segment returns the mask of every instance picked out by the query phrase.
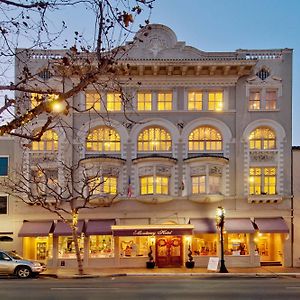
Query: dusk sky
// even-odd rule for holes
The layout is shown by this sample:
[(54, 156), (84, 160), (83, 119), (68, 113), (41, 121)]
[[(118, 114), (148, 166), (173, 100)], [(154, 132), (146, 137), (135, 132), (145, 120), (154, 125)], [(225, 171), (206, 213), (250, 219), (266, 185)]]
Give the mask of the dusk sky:
[(275, 0), (253, 0), (249, 1), (243, 0), (157, 0), (155, 4), (151, 19), (152, 23), (160, 23), (169, 27), (176, 33), (178, 40), (187, 42), (186, 44), (205, 51), (234, 51), (237, 49), (267, 49), (290, 48), (294, 49), (293, 60), (293, 145), (300, 145), (300, 31), (300, 0), (289, 0), (285, 1)]

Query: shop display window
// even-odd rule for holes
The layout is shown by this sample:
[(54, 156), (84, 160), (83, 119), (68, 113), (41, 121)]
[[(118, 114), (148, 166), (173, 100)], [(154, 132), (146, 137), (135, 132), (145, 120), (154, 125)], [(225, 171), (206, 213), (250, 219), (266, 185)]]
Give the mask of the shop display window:
[(23, 240), (23, 254), (25, 258), (41, 261), (52, 259), (53, 251), (53, 239), (52, 235), (48, 237), (24, 237)]
[(151, 245), (150, 241), (150, 237), (135, 237), (129, 236), (131, 237), (120, 237), (119, 241), (120, 257), (147, 257), (149, 252), (149, 246)]
[[(58, 258), (62, 258), (67, 259), (69, 258), (72, 259), (76, 258), (76, 254), (75, 247), (73, 240), (74, 239), (70, 236), (59, 236), (58, 241)], [(84, 240), (83, 236), (78, 238), (78, 241), (81, 254), (83, 254), (84, 246)]]
[(224, 234), (224, 249), (225, 255), (249, 255), (249, 234), (241, 234), (227, 233), (229, 234)]
[(215, 234), (197, 234), (193, 236), (192, 241), (192, 251), (194, 256), (210, 256), (217, 255), (217, 235)]
[(89, 256), (91, 258), (105, 258), (114, 257), (114, 248), (113, 237), (110, 235), (92, 235), (94, 236), (90, 236), (90, 238), (89, 243), (90, 241)]

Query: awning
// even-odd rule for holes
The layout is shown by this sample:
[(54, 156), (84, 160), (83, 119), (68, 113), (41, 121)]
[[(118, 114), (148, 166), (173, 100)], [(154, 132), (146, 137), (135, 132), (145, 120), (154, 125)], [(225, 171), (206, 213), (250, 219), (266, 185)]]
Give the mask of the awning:
[(86, 227), (85, 234), (89, 236), (90, 235), (112, 235), (112, 231), (111, 226), (116, 224), (114, 219), (103, 219), (101, 220), (89, 220)]
[(193, 226), (194, 224), (194, 233), (198, 234), (201, 233), (216, 233), (217, 231), (216, 224), (216, 220), (214, 219), (206, 218), (203, 218), (199, 219), (191, 219), (190, 222)]
[[(53, 234), (55, 236), (71, 236), (72, 234), (72, 233), (71, 229), (69, 225), (61, 221), (58, 221), (55, 227)], [(83, 220), (79, 220), (78, 222), (78, 226), (77, 233), (79, 235), (83, 232), (84, 222)]]
[(187, 224), (179, 225), (160, 224), (158, 225), (131, 225), (115, 226), (111, 226), (113, 233), (114, 236), (154, 236), (177, 235), (192, 235), (194, 225)]
[(251, 220), (249, 219), (251, 218), (225, 218), (224, 229), (227, 233), (254, 233), (255, 231), (255, 229)]
[(53, 232), (53, 221), (24, 221), (22, 226), (18, 234), (19, 237), (28, 237), (47, 236)]
[(257, 225), (258, 229), (261, 233), (289, 233), (289, 230), (287, 225), (285, 221), (282, 217), (277, 217), (275, 218), (255, 218), (255, 224)]

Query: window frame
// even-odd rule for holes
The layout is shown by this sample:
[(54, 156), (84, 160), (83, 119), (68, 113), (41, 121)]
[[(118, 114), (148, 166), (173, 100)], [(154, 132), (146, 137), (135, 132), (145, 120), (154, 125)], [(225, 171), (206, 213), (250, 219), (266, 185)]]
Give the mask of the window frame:
[[(101, 110), (101, 96), (99, 92), (97, 92), (89, 91), (85, 93), (85, 110), (94, 110), (98, 112)], [(94, 101), (88, 101), (89, 96), (92, 96), (93, 100)]]
[[(172, 111), (173, 109), (174, 104), (173, 103), (174, 99), (174, 95), (173, 91), (158, 91), (157, 94), (157, 111)], [(170, 94), (171, 96), (171, 100), (167, 99)]]
[[(278, 176), (277, 167), (273, 166), (250, 166), (249, 169), (249, 195), (255, 196), (256, 195), (276, 195), (278, 194), (277, 189)], [(271, 175), (265, 174), (265, 171), (269, 169), (271, 170), (271, 169), (275, 170), (275, 174)], [(270, 183), (270, 179), (274, 178), (274, 184)], [(274, 188), (274, 192), (270, 193), (270, 188)], [(253, 171), (254, 174), (250, 174), (252, 169)], [(259, 174), (255, 174), (258, 170)]]
[[(194, 90), (196, 91), (190, 90), (192, 91), (188, 91), (187, 97), (188, 103), (188, 111), (203, 111), (204, 94), (203, 91)], [(196, 98), (199, 96), (201, 95), (200, 100)], [(199, 105), (199, 109), (198, 107)]]
[[(152, 92), (146, 91), (138, 91), (136, 95), (137, 102), (137, 106), (136, 104), (137, 111), (152, 111), (153, 102), (152, 104), (153, 97)], [(147, 96), (150, 96), (150, 100), (146, 100)], [(140, 96), (143, 96), (143, 99), (140, 99)], [(148, 107), (147, 109), (147, 105), (148, 103)], [(143, 109), (141, 108), (142, 106), (143, 108)]]
[(2, 213), (0, 208), (0, 215), (8, 215), (9, 211), (9, 200), (8, 202), (9, 195), (4, 194), (0, 194), (0, 201), (1, 199), (2, 198), (6, 198), (6, 205), (4, 209), (5, 209), (5, 212)]
[[(258, 151), (275, 150), (277, 149), (277, 141), (276, 132), (271, 128), (267, 126), (259, 126), (250, 132), (249, 139), (249, 147), (250, 151), (254, 151), (256, 150)], [(268, 134), (264, 135), (265, 132), (266, 134), (269, 130), (269, 134), (273, 134), (275, 138), (268, 138)], [(261, 137), (256, 137), (259, 133)], [(252, 139), (251, 136), (251, 135), (255, 136)], [(260, 133), (258, 131), (262, 131)], [(272, 146), (273, 143), (273, 148)]]
[[(149, 127), (143, 128), (139, 133), (137, 139), (137, 151), (140, 152), (172, 152), (172, 146), (173, 146), (171, 133), (166, 129), (164, 127), (156, 126), (151, 126)], [(165, 135), (165, 139), (162, 139), (164, 135)], [(149, 130), (153, 130), (153, 134), (151, 131)], [(153, 136), (153, 139), (150, 137)]]
[[(101, 194), (113, 195), (117, 195), (118, 193), (118, 176), (114, 176), (105, 174), (98, 176), (91, 179), (89, 183), (89, 192), (91, 192), (91, 185), (93, 185), (95, 181), (99, 181), (95, 183), (97, 184), (95, 185), (100, 184), (94, 189), (93, 193), (93, 196)], [(115, 185), (112, 185), (113, 181), (115, 181)], [(115, 190), (115, 193), (110, 191)]]
[[(224, 91), (222, 90), (210, 90), (212, 91), (208, 91), (208, 98), (207, 109), (208, 111), (219, 112), (223, 112), (224, 110)], [(217, 98), (218, 94), (221, 94), (222, 96), (221, 100)], [(211, 96), (214, 95), (213, 99), (211, 99)]]
[[(170, 177), (168, 176), (164, 176), (155, 173), (151, 175), (147, 175), (139, 176), (139, 191), (141, 196), (156, 195), (161, 195), (165, 196), (166, 195), (170, 195)], [(158, 186), (157, 179), (159, 178), (161, 179), (161, 183), (165, 178), (167, 180), (166, 185), (163, 184), (159, 185)], [(147, 185), (145, 186), (142, 181), (146, 179), (147, 181)], [(143, 188), (146, 187), (147, 193), (143, 193)], [(166, 187), (166, 192), (162, 192), (163, 190), (163, 187)], [(161, 192), (160, 193), (158, 193), (158, 189), (160, 189)], [(148, 182), (150, 182), (151, 185), (151, 180), (152, 182), (152, 187)], [(149, 191), (150, 189), (150, 193)], [(152, 190), (152, 194), (151, 192)]]
[[(0, 172), (0, 177), (7, 177), (9, 175), (9, 171), (10, 157), (9, 155), (0, 155), (0, 159), (6, 158), (7, 162), (6, 170), (6, 174), (3, 174), (3, 176)], [(1, 167), (0, 169), (1, 171)]]
[[(122, 111), (122, 96), (120, 92), (107, 92), (106, 95), (106, 108), (108, 112), (118, 112)], [(109, 99), (111, 95), (112, 97), (113, 95), (112, 99)]]
[[(223, 138), (221, 131), (217, 128), (213, 126), (207, 125), (200, 125), (192, 130), (189, 135), (188, 138), (188, 151), (190, 152), (194, 152), (198, 151), (203, 152), (222, 152), (223, 150), (224, 143)], [(201, 139), (201, 137), (207, 135), (206, 131), (208, 130), (210, 131), (209, 135), (210, 137), (214, 134), (219, 135), (221, 139)], [(191, 139), (191, 135), (199, 135), (198, 139), (194, 138), (195, 139)], [(202, 128), (205, 131), (201, 132)], [(215, 147), (212, 146), (215, 145)]]
[[(92, 129), (87, 135), (86, 139), (85, 140), (85, 148), (87, 152), (100, 152), (119, 153), (121, 150), (121, 137), (118, 131), (111, 127), (103, 125)], [(96, 134), (97, 139), (93, 139), (93, 134)], [(101, 135), (103, 135), (103, 139), (101, 139)], [(101, 133), (101, 130), (103, 130), (103, 133)], [(113, 141), (112, 137), (115, 137)], [(106, 139), (108, 138), (106, 137), (111, 137), (111, 138)], [(91, 137), (90, 139), (89, 141), (89, 137)]]

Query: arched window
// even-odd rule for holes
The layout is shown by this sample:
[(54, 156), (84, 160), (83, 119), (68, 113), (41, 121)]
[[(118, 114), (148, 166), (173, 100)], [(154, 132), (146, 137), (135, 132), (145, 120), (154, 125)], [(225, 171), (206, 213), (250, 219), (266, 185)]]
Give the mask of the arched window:
[(267, 127), (258, 127), (250, 133), (249, 140), (249, 148), (252, 150), (260, 150), (275, 149), (276, 147), (276, 136), (273, 130)]
[(32, 150), (37, 151), (57, 151), (58, 149), (58, 136), (56, 132), (52, 130), (48, 130), (43, 133), (43, 134), (40, 141), (39, 142), (35, 141), (32, 142)]
[(86, 143), (86, 147), (87, 151), (98, 151), (115, 152), (120, 151), (121, 146), (119, 134), (112, 128), (106, 126), (102, 126), (97, 128), (90, 132), (87, 138)]
[(138, 139), (138, 151), (171, 151), (172, 145), (171, 135), (165, 129), (158, 127), (151, 127), (144, 130), (139, 134)]
[(202, 126), (193, 130), (189, 136), (189, 150), (192, 151), (215, 151), (222, 150), (223, 146), (221, 133), (216, 129), (212, 127), (206, 126)]

